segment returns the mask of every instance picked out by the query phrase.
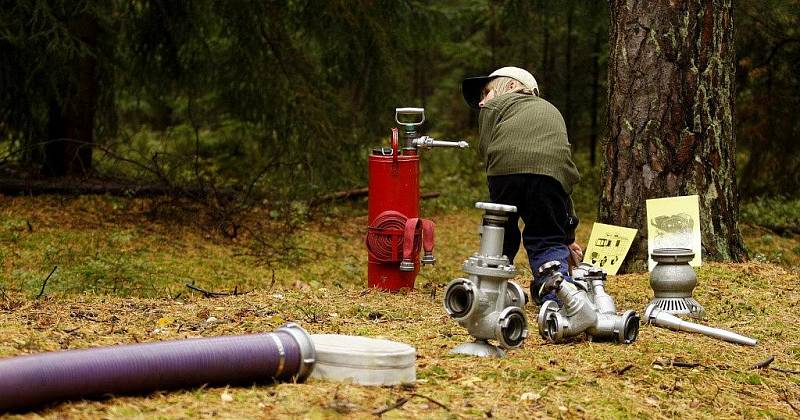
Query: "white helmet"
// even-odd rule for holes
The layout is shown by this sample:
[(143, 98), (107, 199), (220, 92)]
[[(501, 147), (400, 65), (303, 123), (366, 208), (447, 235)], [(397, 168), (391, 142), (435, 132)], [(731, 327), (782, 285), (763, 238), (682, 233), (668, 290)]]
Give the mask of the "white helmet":
[(532, 91), (535, 95), (539, 95), (538, 83), (531, 73), (521, 68), (508, 66), (497, 69), (488, 76), (473, 77), (467, 78), (462, 81), (462, 93), (467, 104), (474, 109), (478, 109), (478, 103), (480, 102), (482, 90), (486, 84), (491, 80), (498, 77), (510, 77), (522, 83), (524, 87)]

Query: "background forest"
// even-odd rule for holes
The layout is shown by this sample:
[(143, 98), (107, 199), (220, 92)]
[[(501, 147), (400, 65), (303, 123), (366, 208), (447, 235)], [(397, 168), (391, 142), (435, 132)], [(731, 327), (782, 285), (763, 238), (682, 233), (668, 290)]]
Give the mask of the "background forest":
[[(142, 184), (157, 183), (176, 188), (231, 188), (278, 203), (284, 199), (305, 199), (366, 185), (366, 154), (372, 147), (386, 142), (396, 106), (424, 106), (428, 114), (427, 132), (445, 138), (474, 138), (475, 116), (462, 103), (458, 82), (465, 76), (485, 74), (503, 64), (527, 68), (538, 78), (543, 96), (561, 109), (584, 176), (582, 210), (596, 213), (598, 150), (604, 138), (608, 49), (608, 5), (597, 1), (297, 1), (279, 2), (202, 0), (187, 2), (148, 0), (131, 2), (31, 1), (8, 4), (0, 9), (0, 174), (7, 191), (14, 191), (14, 180), (69, 176), (74, 185), (80, 177)], [(780, 229), (797, 229), (777, 209), (791, 213), (800, 187), (800, 155), (797, 144), (800, 83), (797, 70), (800, 57), (800, 5), (795, 0), (735, 2), (737, 66), (736, 116), (740, 197), (747, 204), (744, 217), (767, 217), (763, 222)], [(439, 153), (423, 182), (438, 190), (451, 186), (470, 197), (449, 196), (460, 202), (473, 201), (481, 183), (481, 169), (474, 153)]]
[[(0, 359), (40, 352), (178, 339), (262, 333), (296, 321), (310, 332), (382, 337), (415, 345), (417, 382), (411, 387), (370, 387), (321, 381), (187, 390), (62, 403), (39, 408), (31, 417), (121, 418), (158, 417), (310, 418), (388, 416), (423, 418), (660, 417), (752, 418), (800, 416), (800, 313), (788, 309), (800, 306), (800, 117), (800, 0), (610, 0), (19, 0), (0, 4)], [(448, 352), (470, 337), (442, 308), (445, 283), (465, 275), (461, 263), (476, 250), (480, 214), (473, 202), (486, 199), (485, 173), (475, 149), (421, 151), (421, 193), (421, 215), (436, 221), (436, 264), (421, 269), (412, 291), (390, 294), (367, 287), (367, 156), (374, 147), (388, 145), (396, 107), (425, 107), (427, 119), (421, 133), (442, 140), (464, 139), (475, 145), (477, 117), (462, 101), (460, 81), (508, 65), (524, 67), (536, 75), (542, 95), (563, 113), (582, 181), (572, 194), (581, 220), (575, 238), (586, 244), (594, 221), (624, 213), (602, 201), (624, 189), (643, 213), (643, 198), (706, 193), (703, 210), (726, 208), (738, 224), (705, 220), (703, 242), (742, 237), (742, 252), (704, 256), (693, 296), (707, 308), (704, 323), (757, 338), (758, 346), (747, 347), (643, 324), (635, 344), (600, 343), (581, 336), (565, 345), (547, 343), (537, 334), (536, 307), (525, 304), (529, 331), (525, 345), (502, 359), (466, 358)], [(729, 183), (734, 200), (693, 179), (697, 167), (728, 182), (732, 177), (708, 157), (707, 148), (689, 148), (670, 129), (721, 149), (730, 163), (731, 118), (708, 118), (709, 108), (731, 117), (728, 91), (735, 63), (735, 183)], [(653, 294), (646, 271), (609, 276), (607, 287), (619, 307), (641, 312)], [(667, 123), (648, 131), (650, 121), (628, 124), (625, 145), (607, 109), (646, 108)], [(654, 80), (667, 59), (684, 66), (669, 74), (680, 83), (702, 74), (673, 96)], [(604, 188), (610, 172), (629, 162), (638, 181)], [(640, 188), (644, 159), (665, 164), (648, 192)], [(637, 151), (643, 159), (609, 166), (612, 146)], [(518, 284), (528, 286), (532, 271), (521, 252), (515, 260)], [(683, 177), (674, 190), (659, 189), (668, 175)], [(686, 150), (691, 165), (666, 159)], [(723, 29), (733, 20), (735, 40)], [(631, 66), (615, 66), (629, 53)], [(675, 150), (660, 154), (645, 145)], [(727, 53), (735, 42), (735, 61)]]

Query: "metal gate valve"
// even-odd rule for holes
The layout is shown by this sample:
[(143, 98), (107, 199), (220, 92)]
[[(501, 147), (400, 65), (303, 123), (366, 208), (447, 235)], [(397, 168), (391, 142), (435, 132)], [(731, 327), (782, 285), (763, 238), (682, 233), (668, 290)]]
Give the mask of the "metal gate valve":
[(463, 265), (463, 271), (468, 274), (468, 278), (456, 278), (445, 287), (444, 310), (474, 337), (477, 341), (459, 345), (451, 352), (479, 356), (503, 357), (504, 351), (487, 342), (495, 339), (503, 349), (518, 348), (528, 335), (527, 319), (522, 309), (527, 302), (527, 298), (522, 287), (510, 280), (516, 275), (516, 269), (502, 253), (502, 247), (504, 236), (504, 225), (510, 213), (516, 212), (516, 207), (501, 204), (478, 202), (475, 207), (485, 211), (478, 231), (480, 239), (480, 250), (468, 258)]

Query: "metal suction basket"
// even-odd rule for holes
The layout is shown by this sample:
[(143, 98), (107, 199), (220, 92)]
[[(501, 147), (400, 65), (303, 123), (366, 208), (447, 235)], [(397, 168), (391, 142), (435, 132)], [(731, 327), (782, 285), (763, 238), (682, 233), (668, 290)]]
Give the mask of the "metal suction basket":
[(660, 248), (653, 251), (651, 258), (657, 263), (650, 275), (650, 285), (654, 292), (654, 299), (649, 303), (668, 313), (678, 316), (687, 316), (698, 319), (704, 318), (704, 308), (692, 297), (692, 293), (697, 284), (697, 279), (694, 270), (688, 263), (695, 257), (693, 251), (686, 248)]

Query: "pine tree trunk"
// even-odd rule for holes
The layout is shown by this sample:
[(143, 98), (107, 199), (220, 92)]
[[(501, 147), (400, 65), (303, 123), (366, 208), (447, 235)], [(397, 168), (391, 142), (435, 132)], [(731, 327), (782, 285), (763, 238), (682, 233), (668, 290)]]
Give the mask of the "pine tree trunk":
[(638, 240), (634, 243), (623, 268), (628, 271), (643, 269), (647, 256), (646, 199), (697, 194), (700, 198), (700, 215), (704, 259), (739, 261), (748, 257), (737, 226), (738, 204), (735, 167), (734, 110), (734, 58), (732, 0), (637, 1), (611, 0), (608, 135), (605, 144), (599, 221), (605, 223), (638, 228)]
[(572, 83), (573, 71), (572, 66), (573, 38), (572, 34), (573, 30), (574, 4), (571, 1), (568, 9), (567, 20), (566, 49), (565, 60), (565, 96), (564, 117), (568, 135), (573, 146), (576, 147), (578, 139), (574, 132), (574, 111), (573, 100)]
[[(62, 87), (62, 98), (51, 98), (49, 108), (48, 141), (44, 148), (43, 174), (47, 176), (83, 176), (90, 172), (92, 165), (92, 148), (94, 141), (94, 125), (99, 92), (97, 72), (97, 60), (93, 53), (87, 53), (74, 58), (71, 70), (75, 73), (74, 82)], [(89, 49), (94, 50), (97, 44), (98, 26), (97, 18), (88, 14), (83, 14), (70, 23), (70, 28)]]
[(600, 68), (601, 40), (599, 31), (594, 34), (594, 43), (592, 55), (592, 66), (591, 75), (592, 79), (591, 88), (591, 123), (589, 147), (590, 155), (590, 163), (593, 168), (596, 164), (597, 141), (599, 128), (598, 120), (599, 110), (600, 72)]
[(550, 19), (547, 9), (547, 3), (543, 1), (543, 2), (539, 4), (541, 11), (539, 15), (540, 16), (542, 32), (541, 61), (540, 69), (537, 75), (537, 79), (540, 87), (540, 92), (542, 92), (542, 86), (550, 86), (550, 81), (553, 80), (551, 69), (548, 67), (550, 62), (550, 27), (549, 23)]

